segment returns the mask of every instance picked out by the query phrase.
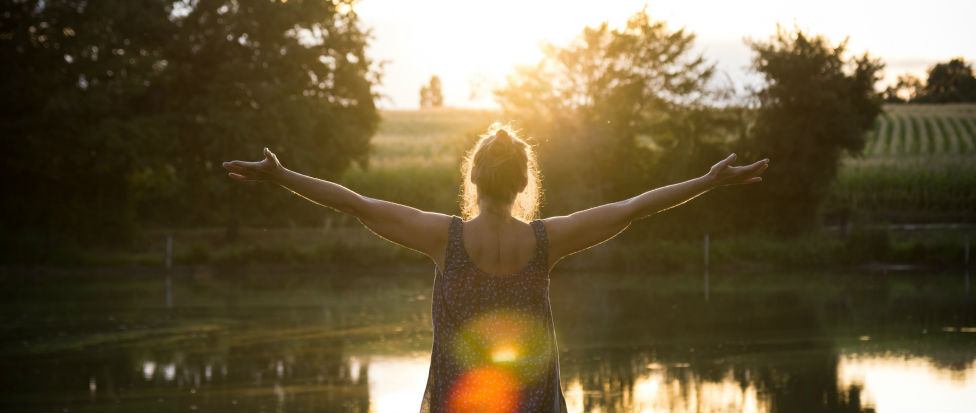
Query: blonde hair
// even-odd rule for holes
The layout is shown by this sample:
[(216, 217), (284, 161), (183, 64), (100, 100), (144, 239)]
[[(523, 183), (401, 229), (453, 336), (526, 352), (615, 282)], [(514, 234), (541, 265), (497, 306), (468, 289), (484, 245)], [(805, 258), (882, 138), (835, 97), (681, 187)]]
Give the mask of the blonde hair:
[(466, 221), (479, 214), (478, 195), (503, 203), (513, 202), (512, 215), (520, 220), (529, 221), (537, 217), (541, 197), (541, 180), (535, 155), (532, 147), (519, 137), (510, 126), (496, 123), (489, 127), (488, 132), (482, 135), (476, 144), (466, 155), (462, 164), (462, 178), (460, 199), (462, 216)]

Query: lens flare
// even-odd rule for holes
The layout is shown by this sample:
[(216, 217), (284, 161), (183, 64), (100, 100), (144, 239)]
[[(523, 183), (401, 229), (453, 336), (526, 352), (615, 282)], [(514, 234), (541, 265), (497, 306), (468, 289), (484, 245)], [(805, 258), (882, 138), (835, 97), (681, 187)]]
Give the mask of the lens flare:
[(518, 358), (518, 353), (516, 349), (513, 345), (505, 345), (497, 348), (493, 350), (491, 358), (494, 363), (505, 363), (514, 361)]
[(523, 312), (512, 310), (500, 310), (486, 313), (472, 318), (457, 332), (452, 342), (452, 347), (457, 360), (461, 362), (464, 369), (469, 370), (485, 366), (499, 367), (513, 374), (522, 383), (529, 383), (538, 379), (545, 370), (545, 366), (551, 361), (551, 349), (547, 344), (549, 340), (546, 324), (537, 318)]
[(458, 378), (452, 385), (446, 402), (445, 411), (469, 413), (480, 412), (506, 413), (518, 411), (519, 399), (519, 383), (516, 376), (502, 368), (490, 366), (486, 366), (470, 370)]

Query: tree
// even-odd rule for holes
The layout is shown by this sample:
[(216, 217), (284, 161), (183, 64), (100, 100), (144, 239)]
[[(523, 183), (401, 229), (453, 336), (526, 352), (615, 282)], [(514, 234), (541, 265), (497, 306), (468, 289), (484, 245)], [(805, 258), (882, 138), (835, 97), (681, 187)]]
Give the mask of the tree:
[(864, 146), (866, 133), (872, 129), (881, 109), (881, 102), (873, 87), (884, 64), (865, 53), (858, 57), (846, 57), (846, 41), (835, 46), (821, 35), (812, 36), (797, 29), (791, 32), (779, 27), (769, 41), (749, 42), (754, 52), (753, 68), (764, 76), (766, 85), (756, 94), (760, 104), (751, 139), (751, 147), (757, 155), (771, 158), (775, 164), (781, 165), (779, 172), (766, 174), (763, 185), (751, 188), (749, 196), (760, 196), (764, 201), (760, 210), (752, 211), (766, 228), (785, 234), (795, 234), (816, 224), (819, 205), (836, 173), (841, 152), (858, 155)]
[[(361, 29), (350, 2), (273, 2), (254, 0), (138, 1), (25, 0), (0, 5), (0, 54), (7, 72), (0, 80), (0, 131), (11, 150), (4, 152), (0, 167), (7, 189), (20, 195), (17, 203), (4, 203), (4, 229), (39, 230), (102, 238), (139, 222), (171, 226), (304, 221), (315, 218), (286, 197), (269, 196), (271, 189), (237, 189), (227, 181), (218, 162), (232, 158), (254, 157), (264, 145), (276, 148), (293, 166), (319, 176), (334, 177), (353, 161), (366, 162), (369, 139), (378, 123), (373, 86), (379, 82), (379, 74), (364, 52), (369, 34)], [(253, 207), (242, 211), (233, 206), (248, 203)]]
[(910, 73), (906, 73), (897, 77), (897, 83), (893, 86), (889, 86), (882, 94), (884, 101), (894, 103), (903, 103), (915, 99), (923, 89), (924, 86), (919, 78)]
[[(508, 117), (515, 119), (528, 135), (536, 138), (546, 185), (549, 213), (561, 213), (622, 197), (647, 188), (652, 182), (678, 175), (690, 168), (707, 169), (699, 154), (715, 148), (715, 116), (704, 103), (709, 95), (706, 85), (713, 73), (713, 66), (691, 52), (694, 36), (683, 29), (670, 30), (663, 21), (653, 21), (645, 9), (631, 16), (623, 29), (610, 29), (606, 23), (585, 29), (572, 43), (564, 47), (544, 44), (542, 60), (537, 65), (520, 67), (495, 94)], [(663, 153), (679, 153), (686, 155), (674, 170), (660, 175)]]
[(420, 104), (421, 108), (434, 107), (442, 107), (443, 105), (442, 83), (439, 77), (433, 74), (428, 84), (421, 87), (420, 94)]
[(973, 74), (972, 66), (968, 64), (961, 58), (955, 58), (947, 62), (937, 64), (929, 69), (926, 84), (920, 91), (919, 95), (912, 100), (913, 102), (926, 103), (971, 102), (976, 102), (976, 78)]

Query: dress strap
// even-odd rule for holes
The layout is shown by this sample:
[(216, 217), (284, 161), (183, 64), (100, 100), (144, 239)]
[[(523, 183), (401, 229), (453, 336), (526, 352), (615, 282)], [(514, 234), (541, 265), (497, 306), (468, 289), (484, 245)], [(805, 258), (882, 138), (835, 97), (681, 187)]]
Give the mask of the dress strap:
[(445, 259), (445, 270), (458, 263), (464, 255), (462, 238), (463, 220), (457, 216), (453, 216), (450, 223), (448, 233), (448, 242)]
[(532, 220), (530, 224), (533, 228), (536, 240), (537, 254), (538, 259), (544, 263), (548, 263), (548, 239), (546, 230), (543, 221), (539, 219)]
[(462, 235), (462, 228), (463, 222), (461, 218), (457, 216), (453, 216), (450, 223), (448, 237), (449, 235), (449, 241), (453, 241), (460, 240)]

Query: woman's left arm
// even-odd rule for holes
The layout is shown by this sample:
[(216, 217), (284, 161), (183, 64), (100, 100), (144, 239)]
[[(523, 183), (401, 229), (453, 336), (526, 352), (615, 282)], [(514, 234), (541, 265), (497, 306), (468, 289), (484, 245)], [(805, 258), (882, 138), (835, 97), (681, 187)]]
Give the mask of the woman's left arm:
[(707, 174), (701, 177), (655, 189), (625, 200), (595, 207), (568, 215), (548, 218), (544, 220), (550, 241), (550, 266), (563, 257), (599, 244), (615, 236), (627, 228), (633, 221), (682, 204), (718, 186), (754, 183), (763, 180), (760, 176), (768, 166), (768, 159), (761, 160), (750, 165), (736, 167), (731, 165), (737, 156), (733, 154), (714, 165)]

